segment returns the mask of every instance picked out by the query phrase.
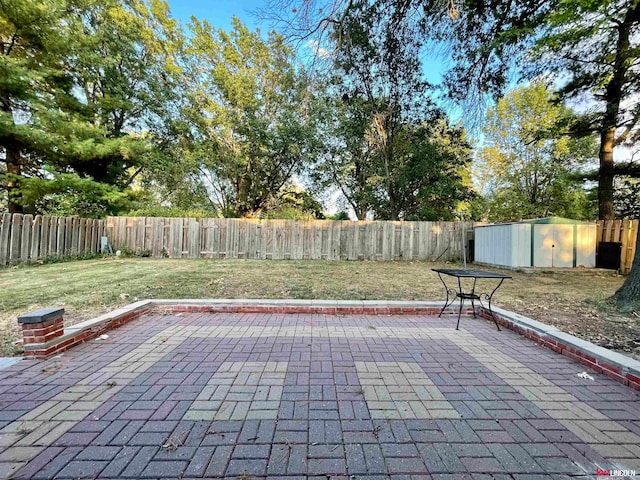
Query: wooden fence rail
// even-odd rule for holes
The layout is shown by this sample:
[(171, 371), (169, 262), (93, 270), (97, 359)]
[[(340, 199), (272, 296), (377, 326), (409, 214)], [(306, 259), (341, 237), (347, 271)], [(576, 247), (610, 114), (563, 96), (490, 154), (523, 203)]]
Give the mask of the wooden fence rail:
[(628, 274), (631, 270), (637, 246), (636, 244), (639, 225), (639, 220), (602, 220), (597, 222), (597, 231), (596, 246), (600, 242), (618, 242), (622, 243), (620, 269), (622, 274)]
[(146, 251), (152, 257), (167, 256), (173, 258), (238, 258), (261, 259), (395, 260), (447, 260), (462, 258), (461, 224), (457, 222), (329, 221), (259, 220), (207, 218), (199, 220), (188, 218), (128, 217), (107, 217), (106, 233), (114, 249), (128, 248), (136, 252)]
[(0, 214), (0, 266), (28, 263), (49, 258), (58, 258), (96, 253), (100, 251), (101, 238), (104, 234), (105, 220), (88, 219), (73, 217), (55, 217), (49, 216), (13, 214)]

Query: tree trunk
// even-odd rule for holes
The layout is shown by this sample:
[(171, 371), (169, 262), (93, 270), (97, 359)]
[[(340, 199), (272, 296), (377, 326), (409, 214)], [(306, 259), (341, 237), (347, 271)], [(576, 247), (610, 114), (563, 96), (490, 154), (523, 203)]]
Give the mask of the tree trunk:
[(623, 312), (630, 312), (636, 309), (640, 308), (640, 227), (637, 234), (636, 251), (631, 271), (629, 275), (620, 289), (618, 289), (614, 296), (618, 309)]
[(606, 128), (601, 133), (601, 143), (599, 153), (599, 169), (598, 180), (599, 178), (598, 193), (599, 217), (602, 220), (611, 220), (615, 219), (615, 215), (613, 199), (614, 190), (613, 186), (614, 178), (614, 167), (613, 152), (615, 136), (615, 128)]
[(23, 213), (23, 207), (18, 198), (19, 195), (17, 190), (21, 173), (21, 167), (20, 152), (19, 148), (12, 146), (5, 146), (8, 179), (6, 185), (8, 196), (8, 207), (9, 213)]
[[(606, 108), (601, 131), (599, 200), (599, 211), (600, 219), (613, 219), (615, 215), (613, 207), (613, 179), (614, 175), (613, 150), (615, 139), (615, 133), (626, 73), (629, 69), (628, 54), (630, 47), (630, 37), (632, 25), (640, 11), (640, 4), (633, 2), (633, 6), (627, 10), (624, 20), (616, 26), (619, 32), (616, 48), (616, 55), (611, 79), (607, 85), (605, 92)], [(636, 252), (631, 271), (621, 288), (613, 295), (619, 310), (625, 312), (631, 312), (640, 305), (640, 246), (637, 242)], [(640, 240), (640, 228), (637, 236)]]
[(368, 209), (360, 207), (355, 209), (354, 210), (358, 221), (362, 221), (366, 220), (367, 210)]
[(614, 26), (618, 31), (618, 38), (616, 44), (616, 53), (610, 78), (606, 85), (604, 94), (605, 110), (600, 131), (601, 142), (599, 154), (599, 184), (598, 188), (599, 218), (603, 220), (611, 220), (615, 218), (615, 213), (613, 203), (613, 182), (615, 172), (614, 168), (613, 153), (615, 142), (615, 137), (626, 74), (629, 69), (628, 57), (630, 48), (630, 34), (638, 6), (635, 5), (627, 10), (623, 21)]

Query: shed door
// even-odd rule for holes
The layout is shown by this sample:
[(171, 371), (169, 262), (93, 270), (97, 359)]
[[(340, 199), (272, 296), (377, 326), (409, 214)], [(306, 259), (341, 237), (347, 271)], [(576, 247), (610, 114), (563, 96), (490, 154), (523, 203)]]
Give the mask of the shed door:
[(573, 267), (573, 225), (569, 225), (559, 224), (555, 225), (547, 224), (534, 224), (534, 266), (539, 267)]
[(553, 267), (553, 254), (554, 236), (553, 225), (547, 224), (534, 224), (532, 226), (534, 234), (533, 244), (534, 266), (539, 267)]
[(574, 226), (569, 224), (560, 224), (558, 225), (553, 225), (554, 229), (554, 243), (555, 247), (553, 249), (553, 267), (573, 268), (574, 248)]

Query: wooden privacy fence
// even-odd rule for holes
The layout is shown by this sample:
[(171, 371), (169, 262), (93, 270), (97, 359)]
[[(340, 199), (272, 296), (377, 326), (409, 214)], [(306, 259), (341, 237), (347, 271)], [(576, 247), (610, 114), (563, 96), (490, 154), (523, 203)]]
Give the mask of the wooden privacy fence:
[[(462, 255), (461, 224), (457, 222), (329, 221), (259, 220), (207, 218), (199, 220), (186, 218), (127, 217), (107, 217), (106, 233), (114, 249), (127, 248), (139, 253), (144, 251), (153, 257), (192, 258), (303, 259), (352, 260), (443, 260), (460, 259)], [(473, 225), (466, 222), (468, 229)]]
[(100, 246), (101, 238), (104, 234), (105, 220), (88, 219), (73, 217), (55, 217), (49, 216), (13, 214), (0, 214), (0, 266), (32, 262), (49, 258), (59, 258), (100, 252)]
[[(457, 222), (406, 222), (376, 221), (372, 222), (218, 219), (165, 218), (149, 217), (110, 217), (106, 220), (14, 214), (0, 214), (0, 266), (31, 262), (47, 259), (98, 253), (102, 236), (106, 234), (115, 249), (126, 247), (138, 253), (146, 251), (153, 257), (193, 258), (318, 259), (341, 260), (456, 260), (462, 258), (461, 224)], [(621, 273), (629, 273), (634, 259), (639, 220), (610, 220), (597, 222), (597, 242), (621, 242)], [(467, 230), (473, 227), (473, 223), (466, 223)]]
[(596, 246), (601, 242), (621, 242), (621, 254), (620, 269), (622, 274), (628, 274), (631, 270), (637, 246), (636, 244), (639, 225), (639, 220), (602, 220), (597, 222), (597, 231)]

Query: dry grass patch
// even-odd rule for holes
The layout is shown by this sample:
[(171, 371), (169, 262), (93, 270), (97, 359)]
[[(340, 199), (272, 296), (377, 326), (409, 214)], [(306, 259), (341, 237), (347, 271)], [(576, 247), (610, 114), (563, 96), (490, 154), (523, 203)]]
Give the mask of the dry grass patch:
[[(432, 268), (446, 266), (441, 263), (411, 262), (266, 261), (242, 260), (107, 258), (0, 270), (0, 355), (14, 354), (19, 333), (16, 316), (36, 308), (61, 306), (66, 309), (65, 321), (69, 324), (84, 320), (139, 299), (154, 298), (259, 298), (397, 300), (444, 300), (443, 288)], [(556, 325), (566, 331), (599, 344), (624, 351), (640, 353), (640, 325), (637, 315), (620, 316), (613, 313), (606, 301), (623, 282), (623, 277), (579, 272), (575, 273), (513, 273), (514, 280), (505, 282), (495, 299), (496, 304), (546, 323)]]

